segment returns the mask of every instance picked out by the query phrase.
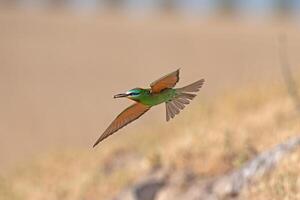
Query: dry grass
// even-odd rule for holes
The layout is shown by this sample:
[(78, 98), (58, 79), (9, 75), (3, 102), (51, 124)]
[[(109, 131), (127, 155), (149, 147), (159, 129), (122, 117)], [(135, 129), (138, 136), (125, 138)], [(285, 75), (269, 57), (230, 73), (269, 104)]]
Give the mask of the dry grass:
[[(30, 162), (25, 167), (15, 170), (2, 180), (0, 186), (1, 195), (8, 199), (49, 199), (107, 199), (111, 197), (123, 188), (158, 166), (169, 167), (174, 170), (189, 169), (193, 170), (202, 177), (209, 177), (218, 175), (239, 166), (258, 152), (262, 151), (299, 132), (300, 128), (292, 102), (282, 89), (273, 88), (268, 90), (262, 85), (261, 87), (249, 88), (222, 96), (218, 100), (211, 102), (201, 102), (201, 98), (192, 103), (193, 111), (187, 110), (184, 118), (168, 125), (171, 127), (145, 128), (145, 133), (131, 133), (131, 137), (115, 138), (110, 143), (110, 148), (106, 144), (95, 151), (77, 150), (51, 153)], [(242, 195), (251, 199), (299, 199), (299, 150), (285, 160), (276, 170)], [(150, 133), (150, 129), (156, 131)]]
[(244, 197), (248, 199), (259, 199), (257, 200), (265, 199), (269, 199), (280, 200), (284, 199), (295, 200), (300, 198), (300, 186), (299, 169), (300, 171), (299, 164), (300, 160), (299, 157), (300, 151), (298, 150), (291, 155), (282, 162), (274, 172), (270, 174), (262, 180), (258, 182), (255, 186), (250, 187), (249, 191), (245, 191)]

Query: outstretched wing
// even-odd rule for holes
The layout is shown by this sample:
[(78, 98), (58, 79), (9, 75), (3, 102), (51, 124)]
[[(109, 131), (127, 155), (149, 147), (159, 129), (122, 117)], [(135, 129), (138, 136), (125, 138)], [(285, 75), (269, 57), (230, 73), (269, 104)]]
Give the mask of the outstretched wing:
[(150, 107), (142, 104), (140, 103), (136, 103), (132, 105), (119, 114), (115, 119), (100, 137), (95, 143), (93, 146), (94, 147), (100, 142), (117, 131), (131, 122), (137, 119), (147, 111), (151, 108)]
[(163, 89), (170, 88), (174, 87), (179, 80), (179, 69), (157, 80), (150, 84), (152, 93), (158, 93), (162, 91)]

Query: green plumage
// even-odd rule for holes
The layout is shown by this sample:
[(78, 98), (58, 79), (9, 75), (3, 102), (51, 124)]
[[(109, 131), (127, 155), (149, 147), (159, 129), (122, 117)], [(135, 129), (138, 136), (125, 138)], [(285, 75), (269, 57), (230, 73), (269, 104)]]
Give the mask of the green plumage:
[(149, 106), (153, 106), (166, 102), (171, 101), (177, 94), (176, 89), (166, 89), (159, 93), (151, 93), (151, 90), (149, 89), (143, 89), (137, 88), (139, 89), (134, 89), (130, 91), (134, 93), (139, 93), (139, 95), (128, 97), (131, 99), (139, 102), (145, 105)]

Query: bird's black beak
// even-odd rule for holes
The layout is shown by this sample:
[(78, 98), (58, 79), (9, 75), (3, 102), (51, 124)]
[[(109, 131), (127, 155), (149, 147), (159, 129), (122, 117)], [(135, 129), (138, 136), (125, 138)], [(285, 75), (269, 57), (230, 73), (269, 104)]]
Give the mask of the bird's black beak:
[(129, 94), (123, 93), (115, 95), (114, 94), (114, 98), (120, 98), (129, 96)]

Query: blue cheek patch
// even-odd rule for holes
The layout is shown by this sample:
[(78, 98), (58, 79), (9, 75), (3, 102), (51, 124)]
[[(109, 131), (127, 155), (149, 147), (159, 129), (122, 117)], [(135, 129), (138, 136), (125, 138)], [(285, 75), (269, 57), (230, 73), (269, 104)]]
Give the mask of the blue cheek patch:
[(136, 89), (131, 89), (133, 90), (130, 90), (127, 92), (130, 96), (135, 97), (140, 95), (141, 93), (141, 91)]

